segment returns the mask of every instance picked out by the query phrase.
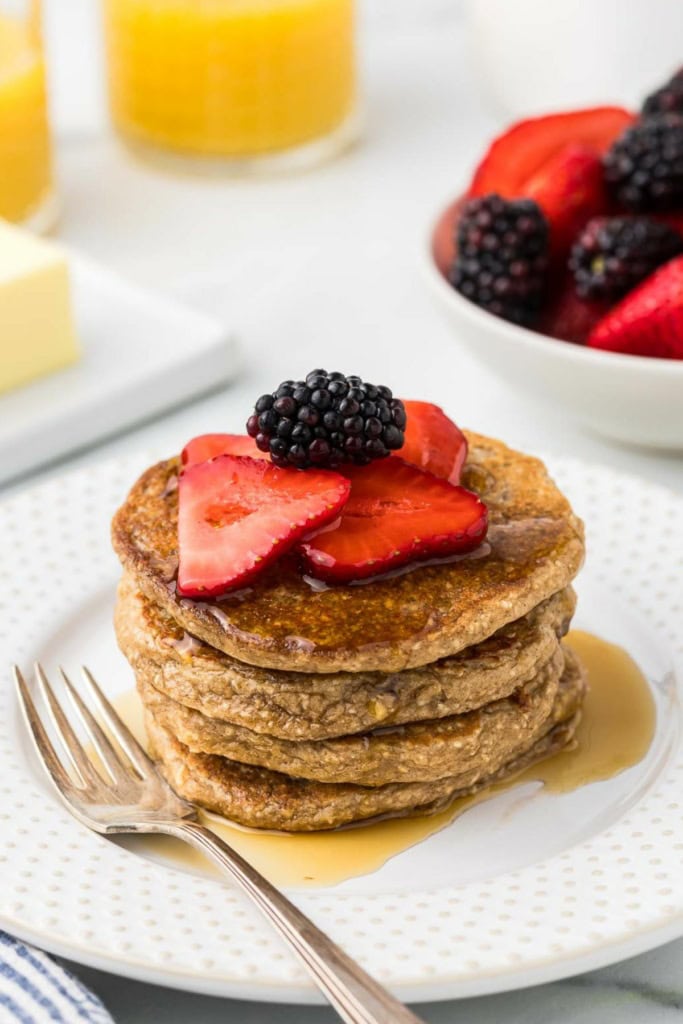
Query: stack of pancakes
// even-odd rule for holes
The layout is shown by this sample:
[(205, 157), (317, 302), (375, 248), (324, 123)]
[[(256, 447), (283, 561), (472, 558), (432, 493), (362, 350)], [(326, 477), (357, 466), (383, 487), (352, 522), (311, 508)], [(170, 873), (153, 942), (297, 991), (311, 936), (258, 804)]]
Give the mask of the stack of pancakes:
[(306, 832), (387, 815), (434, 812), (454, 799), (512, 775), (572, 743), (585, 690), (584, 673), (575, 655), (561, 642), (576, 606), (571, 582), (583, 562), (583, 527), (540, 463), (480, 435), (468, 434), (470, 449), (462, 483), (479, 494), (489, 507), (489, 537), (475, 552), (437, 564), (423, 564), (362, 585), (326, 587), (302, 576), (294, 557), (286, 557), (243, 590), (204, 603), (177, 596), (177, 458), (160, 463), (142, 475), (113, 521), (113, 543), (124, 567), (115, 618), (118, 643), (134, 669), (152, 751), (175, 789), (182, 795), (243, 825)]

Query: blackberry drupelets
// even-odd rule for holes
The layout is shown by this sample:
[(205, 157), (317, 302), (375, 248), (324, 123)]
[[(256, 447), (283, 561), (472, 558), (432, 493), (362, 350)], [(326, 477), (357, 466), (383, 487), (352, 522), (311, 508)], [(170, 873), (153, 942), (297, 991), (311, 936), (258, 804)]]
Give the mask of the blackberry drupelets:
[(549, 231), (547, 222), (538, 204), (529, 198), (511, 201), (492, 193), (469, 201), (464, 208), (458, 224), (456, 256), (449, 273), (449, 279), (455, 288), (468, 299), (495, 315), (519, 324), (532, 324), (539, 310), (545, 293), (548, 262)]
[(604, 159), (605, 179), (608, 187), (617, 201), (628, 209), (638, 212), (652, 210), (673, 210), (683, 208), (683, 114), (669, 113), (650, 116), (638, 121), (624, 131), (606, 153)]
[(680, 68), (665, 84), (647, 97), (642, 106), (642, 116), (649, 116), (661, 113), (683, 113), (683, 68)]
[(356, 377), (319, 369), (311, 372), (303, 382), (285, 381), (274, 393), (260, 396), (247, 423), (247, 431), (261, 451), (268, 452), (272, 461), (280, 467), (291, 466), (304, 469), (310, 466), (333, 467), (345, 463), (367, 464), (374, 459), (382, 458), (403, 446), (406, 415), (403, 403), (395, 398), (388, 387), (369, 384)]
[(571, 251), (569, 266), (573, 274), (578, 295), (583, 299), (598, 300), (616, 300), (635, 287), (659, 266), (683, 252), (683, 239), (679, 233), (667, 225), (645, 217), (616, 217), (612, 218), (595, 218), (588, 223), (578, 237)]

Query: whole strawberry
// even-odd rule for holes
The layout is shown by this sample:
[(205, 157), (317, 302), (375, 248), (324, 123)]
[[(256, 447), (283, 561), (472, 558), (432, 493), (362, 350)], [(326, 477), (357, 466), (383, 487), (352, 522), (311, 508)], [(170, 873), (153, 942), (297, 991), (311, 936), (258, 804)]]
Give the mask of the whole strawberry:
[(582, 298), (578, 295), (573, 276), (568, 271), (554, 282), (536, 329), (548, 336), (581, 345), (585, 345), (591, 331), (599, 320), (604, 316), (608, 308), (606, 303)]
[(604, 317), (595, 325), (588, 338), (588, 347), (634, 355), (673, 359), (683, 359), (683, 256), (679, 256), (659, 268), (635, 289), (629, 293)]
[(563, 262), (578, 233), (590, 219), (604, 212), (609, 206), (603, 176), (602, 160), (598, 151), (591, 146), (570, 144), (557, 152), (526, 184), (524, 194), (538, 203), (549, 224), (551, 253), (558, 262)]

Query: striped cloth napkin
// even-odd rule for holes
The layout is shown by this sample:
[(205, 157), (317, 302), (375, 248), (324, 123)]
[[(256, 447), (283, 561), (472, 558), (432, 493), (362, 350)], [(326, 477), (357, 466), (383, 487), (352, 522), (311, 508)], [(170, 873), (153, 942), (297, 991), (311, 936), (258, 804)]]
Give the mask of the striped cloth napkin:
[(112, 1019), (100, 1001), (71, 974), (42, 952), (17, 940), (0, 930), (0, 1024), (113, 1024)]

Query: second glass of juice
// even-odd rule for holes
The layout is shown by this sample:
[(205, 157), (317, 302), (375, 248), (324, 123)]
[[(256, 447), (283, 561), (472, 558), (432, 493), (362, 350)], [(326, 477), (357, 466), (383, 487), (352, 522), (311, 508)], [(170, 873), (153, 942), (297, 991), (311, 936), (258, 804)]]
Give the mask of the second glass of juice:
[(173, 154), (181, 158), (238, 169), (274, 169), (304, 166), (328, 157), (353, 140), (357, 124), (353, 0), (104, 0), (111, 110), (115, 126), (126, 142), (147, 155)]
[(53, 189), (51, 146), (47, 110), (45, 67), (41, 40), (39, 0), (0, 0), (0, 217), (39, 230), (48, 229), (56, 215), (56, 201)]

